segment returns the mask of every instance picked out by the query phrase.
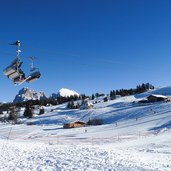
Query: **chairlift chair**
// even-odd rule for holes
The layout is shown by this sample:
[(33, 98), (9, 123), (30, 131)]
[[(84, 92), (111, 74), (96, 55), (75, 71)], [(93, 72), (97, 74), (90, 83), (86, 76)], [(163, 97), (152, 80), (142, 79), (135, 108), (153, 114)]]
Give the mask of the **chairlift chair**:
[(27, 80), (26, 81), (26, 82), (31, 83), (37, 80), (41, 77), (41, 74), (39, 70), (37, 69), (39, 68), (33, 68), (30, 72), (30, 73)]
[(21, 74), (17, 77), (13, 79), (13, 83), (15, 84), (19, 84), (25, 81), (25, 74), (23, 74), (25, 73)]
[(5, 74), (8, 78), (13, 79), (15, 76), (16, 78), (19, 73), (18, 71), (22, 64), (22, 62), (16, 58), (12, 63), (11, 65), (4, 69), (3, 74), (4, 72), (4, 76)]
[(10, 65), (6, 68), (5, 68), (3, 72), (8, 78), (13, 80), (13, 82), (16, 82), (16, 80), (21, 80), (19, 79), (23, 78), (23, 75), (25, 78), (25, 74), (24, 73), (20, 68), (23, 62), (20, 59), (20, 54), (21, 50), (19, 49), (21, 45), (21, 43), (19, 40), (15, 42), (10, 44), (10, 45), (14, 45), (17, 46), (17, 51), (16, 51), (17, 53), (16, 58), (12, 61), (11, 65)]
[(26, 82), (31, 83), (37, 80), (41, 77), (41, 74), (38, 68), (35, 68), (33, 64), (33, 59), (34, 61), (35, 57), (30, 57), (30, 67), (31, 67), (29, 76), (27, 77)]
[(11, 66), (7, 66), (9, 67), (5, 68), (3, 72), (5, 76), (6, 74), (7, 78), (8, 76), (16, 72), (16, 67), (10, 65)]

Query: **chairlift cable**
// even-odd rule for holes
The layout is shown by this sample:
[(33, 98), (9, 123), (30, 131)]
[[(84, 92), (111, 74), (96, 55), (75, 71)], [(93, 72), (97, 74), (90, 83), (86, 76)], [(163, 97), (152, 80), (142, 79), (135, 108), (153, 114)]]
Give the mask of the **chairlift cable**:
[[(89, 63), (86, 62), (86, 63), (81, 62), (77, 61), (77, 65), (85, 66), (89, 66), (96, 67), (102, 64), (103, 66), (104, 67), (105, 67), (104, 64), (108, 64), (106, 65), (110, 64), (111, 66), (111, 64), (115, 65), (119, 64), (117, 65), (127, 65), (127, 66), (129, 65), (131, 67), (135, 67), (139, 69), (137, 70), (146, 70), (149, 68), (145, 67), (141, 66), (143, 65), (132, 64), (116, 60), (115, 61), (108, 59), (104, 59), (102, 60), (98, 60), (98, 63), (93, 64)], [(82, 57), (80, 55), (76, 55), (72, 53), (60, 52), (49, 52), (45, 50), (39, 49), (32, 46), (24, 46), (27, 47), (35, 49), (38, 49), (38, 51), (42, 51), (44, 53), (58, 55), (56, 54), (60, 55), (59, 54), (67, 55), (71, 57), (76, 57), (81, 59)], [(19, 47), (20, 49), (21, 43), (20, 45), (16, 47), (19, 48), (17, 49), (18, 53), (17, 54), (19, 60), (20, 58), (20, 52), (18, 50), (20, 50)], [(0, 45), (4, 45), (7, 44), (7, 43), (0, 41)], [(3, 53), (10, 54), (11, 56), (12, 52), (11, 54), (8, 52), (0, 51), (1, 52)], [(53, 60), (59, 61), (58, 59), (54, 58), (53, 59)], [(51, 58), (52, 60), (52, 57), (48, 57), (48, 59)], [(148, 69), (151, 70), (151, 68)], [(108, 66), (107, 67), (108, 69)]]

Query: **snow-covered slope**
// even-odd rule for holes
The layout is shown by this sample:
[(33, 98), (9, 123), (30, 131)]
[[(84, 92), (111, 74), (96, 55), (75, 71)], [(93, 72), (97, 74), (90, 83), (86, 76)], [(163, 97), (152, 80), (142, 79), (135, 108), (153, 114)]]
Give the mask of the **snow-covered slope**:
[[(86, 122), (90, 119), (102, 119), (104, 124), (114, 125), (117, 123), (118, 128), (121, 125), (126, 128), (126, 125), (129, 125), (135, 129), (124, 129), (125, 132), (136, 130), (143, 131), (150, 131), (155, 130), (159, 131), (164, 128), (170, 129), (171, 125), (170, 123), (171, 121), (171, 102), (165, 103), (167, 102), (160, 102), (143, 104), (133, 103), (140, 99), (133, 95), (119, 98), (108, 102), (99, 101), (99, 103), (95, 103), (93, 109), (86, 110), (82, 110), (76, 109), (75, 110), (66, 108), (67, 104), (63, 104), (52, 107), (45, 107), (45, 114), (40, 116), (36, 116), (32, 121), (33, 125), (38, 125), (42, 124), (47, 125), (51, 125), (55, 124), (58, 125), (62, 125), (65, 123), (71, 122), (79, 120), (85, 122)], [(165, 90), (169, 90), (169, 88), (163, 88), (157, 90), (151, 91), (147, 93), (144, 93), (137, 95), (141, 98), (145, 94), (147, 95), (159, 92), (164, 95)], [(169, 95), (169, 91), (168, 92)]]
[(171, 86), (167, 86), (169, 87), (164, 87), (156, 89), (157, 90), (152, 91), (152, 94), (157, 94), (170, 96), (171, 94)]
[(40, 100), (45, 99), (47, 98), (43, 92), (38, 92), (32, 89), (28, 88), (24, 88), (20, 90), (19, 93), (18, 93), (13, 101), (14, 103), (18, 102), (22, 102), (30, 100)]
[[(0, 170), (6, 171), (11, 170), (49, 170), (53, 171), (60, 170), (105, 170), (128, 171), (171, 171), (171, 139), (170, 135), (171, 131), (171, 102), (160, 102), (143, 104), (133, 103), (138, 100), (135, 96), (128, 96), (105, 102), (101, 102), (94, 104), (94, 109), (84, 110), (75, 109), (73, 110), (66, 109), (67, 104), (63, 104), (51, 107), (45, 107), (45, 114), (33, 118), (25, 121), (28, 125), (24, 124), (18, 125), (0, 124), (0, 162)], [(105, 125), (95, 126), (90, 126), (72, 129), (63, 129), (63, 124), (79, 120), (86, 122), (92, 118), (102, 119)], [(165, 89), (157, 90), (162, 94)], [(154, 92), (149, 92), (145, 95), (149, 93), (154, 94)], [(140, 98), (145, 94), (141, 94)]]
[(63, 97), (77, 96), (79, 96), (79, 95), (76, 91), (65, 88), (61, 88), (56, 95), (54, 92), (51, 96), (52, 98)]
[(136, 98), (143, 98), (148, 96), (152, 94), (161, 95), (167, 96), (171, 96), (171, 86), (167, 86), (167, 87), (158, 88), (154, 90), (151, 90), (147, 92), (135, 95)]
[[(77, 140), (77, 144), (72, 144), (75, 140), (74, 138), (70, 144), (61, 144), (63, 143), (60, 139), (52, 142), (49, 141), (41, 143), (35, 141), (33, 142), (28, 142), (26, 139), (25, 143), (21, 142), (8, 141), (0, 141), (0, 170), (5, 171), (17, 170), (18, 171), (60, 171), (78, 171), (82, 170), (87, 171), (150, 171), (170, 171), (171, 167), (171, 155), (170, 157), (171, 148), (170, 144), (167, 138), (170, 134), (164, 134), (160, 136), (155, 136), (143, 138), (143, 137), (130, 140), (129, 138), (124, 140), (118, 140), (111, 144), (107, 143), (100, 145), (92, 144), (95, 142), (90, 141), (88, 146), (78, 141)], [(103, 140), (102, 137), (99, 141)]]
[[(103, 127), (113, 127), (123, 133), (130, 133), (140, 131), (153, 131), (153, 132), (162, 130), (164, 128), (170, 129), (171, 125), (170, 123), (171, 121), (171, 103), (162, 102), (158, 102), (153, 104), (148, 104), (144, 105), (135, 103), (133, 103), (135, 100), (134, 96), (129, 96), (106, 102), (94, 104), (94, 108), (87, 110), (81, 110), (77, 109), (73, 110), (66, 109), (66, 104), (59, 105), (52, 108), (45, 108), (46, 112), (44, 115), (35, 117), (32, 121), (33, 124), (39, 125), (43, 124), (44, 125), (61, 125), (61, 126), (65, 123), (73, 122), (78, 120), (86, 122), (90, 119), (102, 119), (105, 126)], [(130, 127), (130, 129), (126, 128)], [(117, 128), (116, 126), (117, 123)]]

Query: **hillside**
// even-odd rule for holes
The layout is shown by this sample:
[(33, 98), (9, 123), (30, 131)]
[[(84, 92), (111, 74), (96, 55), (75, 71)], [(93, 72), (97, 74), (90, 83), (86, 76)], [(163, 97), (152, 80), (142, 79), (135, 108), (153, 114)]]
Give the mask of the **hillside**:
[[(95, 104), (93, 109), (85, 110), (81, 110), (77, 109), (73, 110), (66, 109), (66, 104), (59, 105), (52, 107), (46, 107), (45, 109), (46, 113), (44, 115), (35, 117), (31, 122), (35, 125), (49, 125), (47, 126), (57, 125), (61, 126), (65, 123), (73, 122), (78, 120), (86, 122), (90, 119), (102, 119), (105, 125), (100, 127), (116, 127), (115, 129), (124, 133), (130, 133), (140, 131), (161, 131), (161, 129), (165, 128), (169, 129), (171, 127), (170, 123), (171, 119), (171, 113), (170, 111), (171, 107), (171, 103), (161, 102), (152, 103), (148, 104), (143, 104), (143, 105), (136, 103), (132, 103), (139, 100), (133, 96), (127, 96), (129, 97), (124, 97), (114, 100), (106, 102), (102, 102)], [(115, 126), (117, 123), (117, 127)], [(130, 129), (127, 128), (130, 127)]]
[(163, 87), (152, 90), (147, 92), (136, 95), (134, 96), (137, 98), (141, 98), (146, 97), (152, 94), (163, 95), (167, 96), (171, 96), (171, 86), (166, 86), (168, 87)]
[[(155, 170), (171, 170), (171, 140), (170, 136), (171, 120), (171, 102), (161, 102), (142, 104), (137, 103), (142, 97), (159, 92), (162, 94), (170, 96), (170, 91), (165, 91), (170, 89), (169, 87), (152, 91), (135, 96), (128, 96), (119, 98), (108, 102), (103, 102), (100, 98), (99, 103), (95, 103), (93, 109), (86, 110), (72, 109), (66, 109), (67, 104), (63, 104), (51, 107), (45, 107), (45, 114), (41, 115), (37, 115), (32, 119), (27, 120), (23, 119), (24, 124), (18, 125), (0, 124), (0, 144), (2, 147), (3, 152), (0, 158), (3, 163), (0, 167), (1, 170), (10, 170), (15, 167), (19, 170), (32, 170), (33, 165), (36, 170), (41, 170), (40, 167), (46, 170), (79, 170), (80, 167), (84, 170), (111, 170), (116, 167), (118, 171)], [(68, 129), (63, 129), (63, 124), (79, 120), (86, 122), (92, 118), (102, 119), (104, 123), (103, 125), (95, 126), (89, 126), (80, 128)], [(7, 159), (12, 161), (17, 164), (15, 165), (9, 162), (7, 165)], [(6, 142), (5, 149), (2, 145)], [(17, 152), (17, 158), (13, 159)]]

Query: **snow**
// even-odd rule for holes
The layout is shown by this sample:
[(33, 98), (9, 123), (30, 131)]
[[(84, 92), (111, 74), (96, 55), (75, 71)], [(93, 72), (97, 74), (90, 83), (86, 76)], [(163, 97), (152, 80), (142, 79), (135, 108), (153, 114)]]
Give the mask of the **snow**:
[(166, 96), (162, 95), (154, 94), (150, 94), (153, 96), (161, 98), (168, 98)]
[(59, 90), (59, 95), (63, 97), (67, 97), (74, 96), (74, 95), (79, 96), (79, 95), (76, 91), (65, 88), (63, 88)]
[(76, 91), (65, 88), (61, 88), (58, 92), (59, 93), (51, 93), (53, 94), (49, 97), (53, 98), (64, 97), (76, 96), (79, 96), (79, 92), (78, 94)]
[[(0, 170), (5, 171), (9, 171), (13, 170), (20, 171), (30, 170), (41, 171), (46, 170), (50, 171), (63, 170), (83, 170), (88, 171), (95, 170), (128, 171), (171, 171), (171, 165), (171, 102), (159, 102), (147, 104), (142, 104), (132, 103), (138, 101), (144, 94), (138, 96), (129, 96), (106, 102), (100, 102), (94, 105), (94, 109), (84, 110), (80, 110), (76, 109), (72, 110), (66, 109), (66, 104), (49, 107), (45, 107), (45, 114), (40, 116), (36, 115), (33, 119), (27, 120), (23, 120), (23, 124), (17, 125), (13, 125), (6, 123), (0, 123)], [(86, 122), (94, 118), (98, 118), (104, 120), (104, 125), (92, 126), (70, 129), (63, 129), (63, 124), (66, 123), (78, 120)], [(153, 94), (153, 91), (145, 94)], [(163, 91), (167, 89), (166, 87)]]
[(165, 171), (169, 171), (171, 168), (171, 142), (168, 141), (169, 134), (165, 134), (160, 136), (155, 136), (143, 138), (139, 138), (132, 140), (120, 140), (114, 143), (105, 143), (101, 145), (97, 145), (92, 143), (86, 144), (87, 145), (81, 143), (73, 144), (50, 143), (50, 142), (45, 143), (37, 142), (23, 142), (7, 141), (1, 140), (0, 143), (0, 156), (1, 160), (0, 170), (6, 171), (11, 170), (46, 170), (50, 171), (61, 170), (100, 170), (135, 171), (139, 170), (144, 171), (158, 170)]
[[(56, 170), (114, 170), (114, 167), (121, 171), (128, 170), (128, 168), (132, 168), (132, 170), (140, 170), (142, 167), (133, 162), (130, 163), (128, 159), (131, 157), (127, 154), (127, 159), (125, 159), (125, 154), (123, 154), (118, 150), (114, 151), (110, 151), (102, 149), (97, 146), (68, 146), (64, 145), (64, 146), (59, 145), (29, 144), (20, 144), (20, 148), (18, 148), (18, 144), (14, 143), (12, 144), (6, 144), (1, 152), (1, 156), (2, 160), (1, 160), (4, 164), (0, 166), (0, 169), (5, 171), (8, 170), (13, 170), (15, 167), (15, 170), (49, 170), (47, 171)], [(12, 153), (8, 153), (9, 150)]]
[(158, 95), (171, 96), (171, 86), (166, 86), (168, 87), (163, 87), (148, 91), (148, 92), (143, 93), (135, 95), (136, 98), (141, 98), (148, 97), (148, 96), (153, 94)]

